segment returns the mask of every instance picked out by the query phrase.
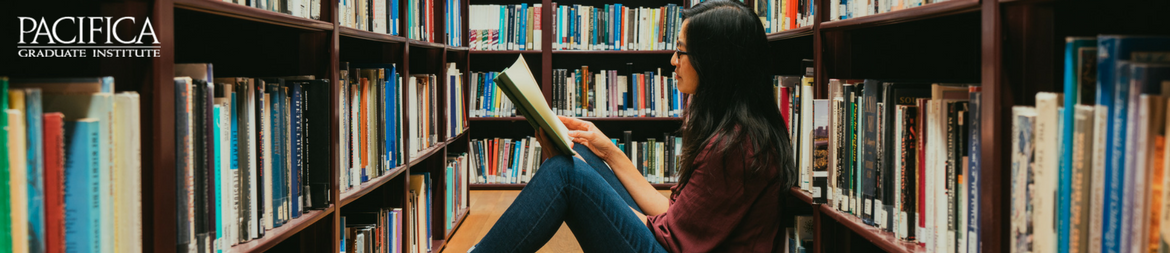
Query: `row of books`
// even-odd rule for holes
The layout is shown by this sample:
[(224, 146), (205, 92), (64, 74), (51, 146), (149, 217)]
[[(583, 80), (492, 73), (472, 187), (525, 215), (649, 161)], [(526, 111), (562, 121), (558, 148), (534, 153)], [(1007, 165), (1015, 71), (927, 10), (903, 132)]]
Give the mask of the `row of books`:
[(830, 0), (830, 21), (843, 20), (877, 14), (900, 10), (935, 3), (946, 1), (947, 0), (884, 0), (872, 1), (850, 0)]
[(1036, 105), (1012, 107), (1012, 169), (1011, 246), (1014, 251), (1060, 252), (1150, 252), (1165, 251), (1170, 237), (1169, 215), (1170, 191), (1165, 190), (1168, 167), (1164, 145), (1167, 134), (1167, 89), (1170, 85), (1170, 36), (1151, 36), (1102, 35), (1095, 37), (1071, 37), (1066, 39), (1063, 93), (1043, 92), (1036, 94)]
[[(396, 64), (351, 64), (343, 62), (341, 70), (342, 89), (339, 100), (339, 114), (349, 116), (339, 122), (341, 130), (338, 134), (344, 148), (341, 155), (343, 167), (341, 173), (342, 191), (346, 191), (385, 174), (407, 162), (406, 152), (410, 151), (412, 160), (424, 150), (436, 146), (441, 130), (449, 137), (459, 136), (467, 129), (467, 113), (464, 107), (462, 74), (455, 63), (448, 63), (443, 77), (447, 81), (442, 85), (434, 74), (417, 74), (405, 78), (398, 74)], [(437, 123), (442, 119), (446, 124)]]
[(633, 71), (633, 64), (627, 63), (628, 75), (619, 75), (617, 70), (598, 70), (591, 72), (588, 66), (583, 66), (579, 69), (553, 69), (553, 91), (551, 108), (559, 115), (582, 117), (679, 117), (688, 97), (678, 90), (674, 73), (663, 73), (660, 68), (655, 71), (647, 71), (639, 73)]
[(514, 140), (509, 138), (475, 139), (471, 140), (471, 166), (474, 176), (470, 178), (472, 183), (481, 184), (495, 183), (502, 184), (508, 184), (527, 183), (536, 172), (543, 160), (541, 154), (541, 144), (533, 137), (527, 137)]
[[(523, 184), (528, 182), (540, 167), (543, 160), (541, 153), (541, 144), (533, 137), (527, 137), (514, 140), (509, 138), (476, 139), (471, 142), (472, 148), (470, 165), (474, 174), (471, 183), (482, 184)], [(681, 153), (681, 137), (665, 135), (661, 141), (651, 137), (645, 141), (631, 141), (632, 131), (625, 131), (620, 143), (618, 138), (611, 139), (630, 159), (647, 180), (652, 183), (677, 183), (678, 160)]]
[(0, 252), (141, 252), (142, 234), (141, 161), (140, 100), (138, 94), (133, 92), (115, 93), (113, 77), (89, 78), (10, 79), (0, 76), (0, 124), (3, 128), (0, 139), (0, 179)]
[(175, 64), (176, 179), (178, 211), (178, 252), (216, 252), (230, 249), (232, 245), (263, 237), (266, 231), (283, 225), (311, 209), (325, 209), (329, 204), (329, 135), (312, 133), (329, 130), (328, 110), (316, 105), (328, 105), (331, 88), (328, 81), (310, 76), (299, 76), (264, 78), (246, 78), (240, 77), (214, 78), (212, 64)]
[(393, 253), (402, 252), (403, 232), (408, 230), (403, 229), (403, 208), (382, 208), (374, 211), (347, 213), (340, 217), (341, 229), (340, 252), (345, 253), (361, 252), (366, 253)]
[[(403, 78), (397, 71), (396, 64), (353, 64), (342, 62), (339, 71), (341, 83), (338, 101), (339, 115), (345, 115), (339, 122), (339, 145), (346, 148), (339, 149), (344, 153), (339, 154), (341, 165), (339, 175), (342, 192), (349, 191), (368, 181), (388, 173), (406, 162), (406, 136), (415, 137), (418, 121), (408, 127), (403, 124), (407, 118), (416, 115), (407, 113), (403, 105), (408, 101), (417, 101), (420, 94), (414, 92), (408, 93), (403, 88)], [(424, 80), (431, 81), (430, 75), (421, 75)], [(412, 111), (421, 108), (414, 104), (410, 104)], [(415, 81), (405, 86), (416, 87)], [(420, 138), (408, 139), (413, 142), (418, 142)], [(412, 134), (404, 135), (407, 131)], [(416, 76), (409, 79), (415, 80)]]
[(393, 35), (399, 35), (401, 6), (398, 0), (341, 0), (338, 4), (338, 12), (340, 25), (346, 27), (378, 33)]
[[(402, 252), (404, 243), (408, 243), (408, 252), (428, 252), (432, 251), (431, 231), (434, 227), (430, 218), (433, 204), (431, 187), (435, 187), (430, 171), (410, 175), (410, 189), (406, 212), (410, 213), (410, 219), (404, 221), (404, 208), (382, 208), (366, 211), (348, 212), (341, 216), (341, 239), (340, 252), (358, 252), (383, 253)], [(445, 171), (445, 184), (446, 190), (445, 203), (446, 213), (445, 226), (448, 231), (452, 229), (457, 221), (455, 215), (468, 208), (467, 188), (468, 156), (465, 152), (457, 155), (447, 157)], [(414, 234), (409, 241), (405, 239), (407, 233)]]
[(471, 117), (510, 117), (517, 116), (514, 104), (506, 96), (498, 86), (495, 79), (501, 72), (489, 71), (491, 72), (473, 72), (471, 75), (471, 83), (474, 87), (469, 88), (470, 96), (470, 111)]
[(320, 16), (322, 4), (320, 0), (224, 0), (222, 1), (248, 6), (254, 8), (262, 9), (270, 11), (283, 13), (298, 17), (311, 19), (320, 20)]
[(979, 151), (980, 87), (975, 85), (916, 82), (889, 82), (877, 80), (828, 80), (829, 99), (813, 99), (813, 83), (810, 78), (803, 78), (799, 86), (786, 88), (791, 89), (788, 108), (793, 108), (791, 118), (796, 118), (789, 131), (794, 131), (800, 187), (813, 195), (814, 201), (860, 217), (863, 222), (893, 234), (898, 238), (922, 243), (930, 252), (978, 252), (977, 178), (979, 174), (978, 159)]
[(615, 138), (611, 139), (619, 148), (624, 151), (637, 168), (650, 183), (658, 184), (671, 183), (677, 183), (678, 177), (679, 162), (682, 150), (682, 137), (665, 134), (663, 139), (648, 138), (646, 141), (641, 142), (632, 140), (632, 131), (623, 131), (623, 138), (619, 140)]
[(813, 0), (761, 0), (754, 3), (755, 10), (761, 21), (764, 26), (765, 32), (772, 33), (813, 25), (815, 16), (815, 5)]
[(620, 3), (598, 7), (583, 5), (556, 5), (553, 19), (554, 37), (553, 46), (554, 50), (674, 50), (679, 31), (682, 23), (681, 14), (683, 7), (672, 3), (659, 8), (624, 6)]
[(444, 223), (446, 227), (446, 231), (451, 231), (459, 220), (458, 215), (469, 207), (468, 190), (469, 178), (471, 166), (471, 160), (468, 153), (460, 153), (447, 156), (444, 169), (446, 198), (445, 199), (445, 212), (446, 214)]
[(542, 29), (541, 25), (542, 4), (536, 3), (532, 4), (522, 3), (523, 4), (500, 5), (469, 5), (469, 37), (471, 50), (541, 50)]

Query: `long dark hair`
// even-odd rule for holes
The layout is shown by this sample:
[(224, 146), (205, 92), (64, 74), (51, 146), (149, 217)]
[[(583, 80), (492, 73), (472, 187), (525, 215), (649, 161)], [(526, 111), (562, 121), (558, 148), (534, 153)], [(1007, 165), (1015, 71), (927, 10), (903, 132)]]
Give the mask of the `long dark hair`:
[[(765, 180), (781, 180), (785, 189), (794, 185), (796, 178), (792, 150), (786, 127), (773, 96), (774, 92), (766, 70), (769, 65), (766, 56), (769, 49), (764, 30), (759, 18), (751, 9), (739, 2), (724, 0), (708, 0), (682, 12), (684, 21), (689, 21), (685, 31), (689, 62), (698, 74), (699, 83), (687, 107), (682, 130), (683, 141), (678, 191), (685, 187), (697, 166), (695, 162), (697, 156), (704, 151), (708, 143), (714, 143), (708, 155), (720, 155), (732, 148), (740, 149), (741, 154), (751, 155), (746, 162), (745, 179), (768, 174), (761, 171), (770, 168), (778, 169), (776, 178), (770, 178)], [(726, 159), (742, 159), (738, 157), (723, 157)]]

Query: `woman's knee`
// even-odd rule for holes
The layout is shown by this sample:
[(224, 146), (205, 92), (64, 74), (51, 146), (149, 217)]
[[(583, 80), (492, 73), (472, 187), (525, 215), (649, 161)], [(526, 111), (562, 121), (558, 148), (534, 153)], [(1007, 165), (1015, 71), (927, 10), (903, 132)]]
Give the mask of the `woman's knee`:
[(546, 173), (553, 174), (569, 178), (574, 178), (578, 177), (580, 173), (589, 172), (591, 170), (585, 162), (568, 155), (558, 155), (545, 160), (540, 167), (538, 174)]

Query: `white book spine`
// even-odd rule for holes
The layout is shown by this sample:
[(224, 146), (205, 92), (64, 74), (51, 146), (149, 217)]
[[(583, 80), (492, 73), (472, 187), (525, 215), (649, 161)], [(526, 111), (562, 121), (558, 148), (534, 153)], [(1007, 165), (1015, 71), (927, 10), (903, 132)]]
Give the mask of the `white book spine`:
[(1037, 166), (1033, 168), (1036, 185), (1034, 196), (1041, 196), (1033, 199), (1033, 206), (1035, 221), (1033, 237), (1034, 252), (1056, 252), (1056, 239), (1055, 218), (1058, 171), (1059, 163), (1059, 130), (1058, 126), (1059, 120), (1059, 107), (1063, 97), (1058, 93), (1041, 92), (1036, 95), (1036, 108), (1037, 116), (1035, 140), (1036, 145), (1034, 150)]

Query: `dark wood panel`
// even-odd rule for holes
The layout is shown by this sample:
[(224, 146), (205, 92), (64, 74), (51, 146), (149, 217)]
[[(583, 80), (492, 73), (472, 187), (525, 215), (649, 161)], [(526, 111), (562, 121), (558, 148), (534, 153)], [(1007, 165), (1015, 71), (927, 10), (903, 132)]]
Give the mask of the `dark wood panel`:
[(266, 231), (264, 237), (244, 243), (236, 245), (232, 247), (233, 251), (238, 252), (262, 252), (271, 248), (301, 231), (326, 217), (336, 209), (332, 205), (323, 210), (312, 210), (306, 213), (302, 214), (300, 218), (289, 221), (282, 226)]

